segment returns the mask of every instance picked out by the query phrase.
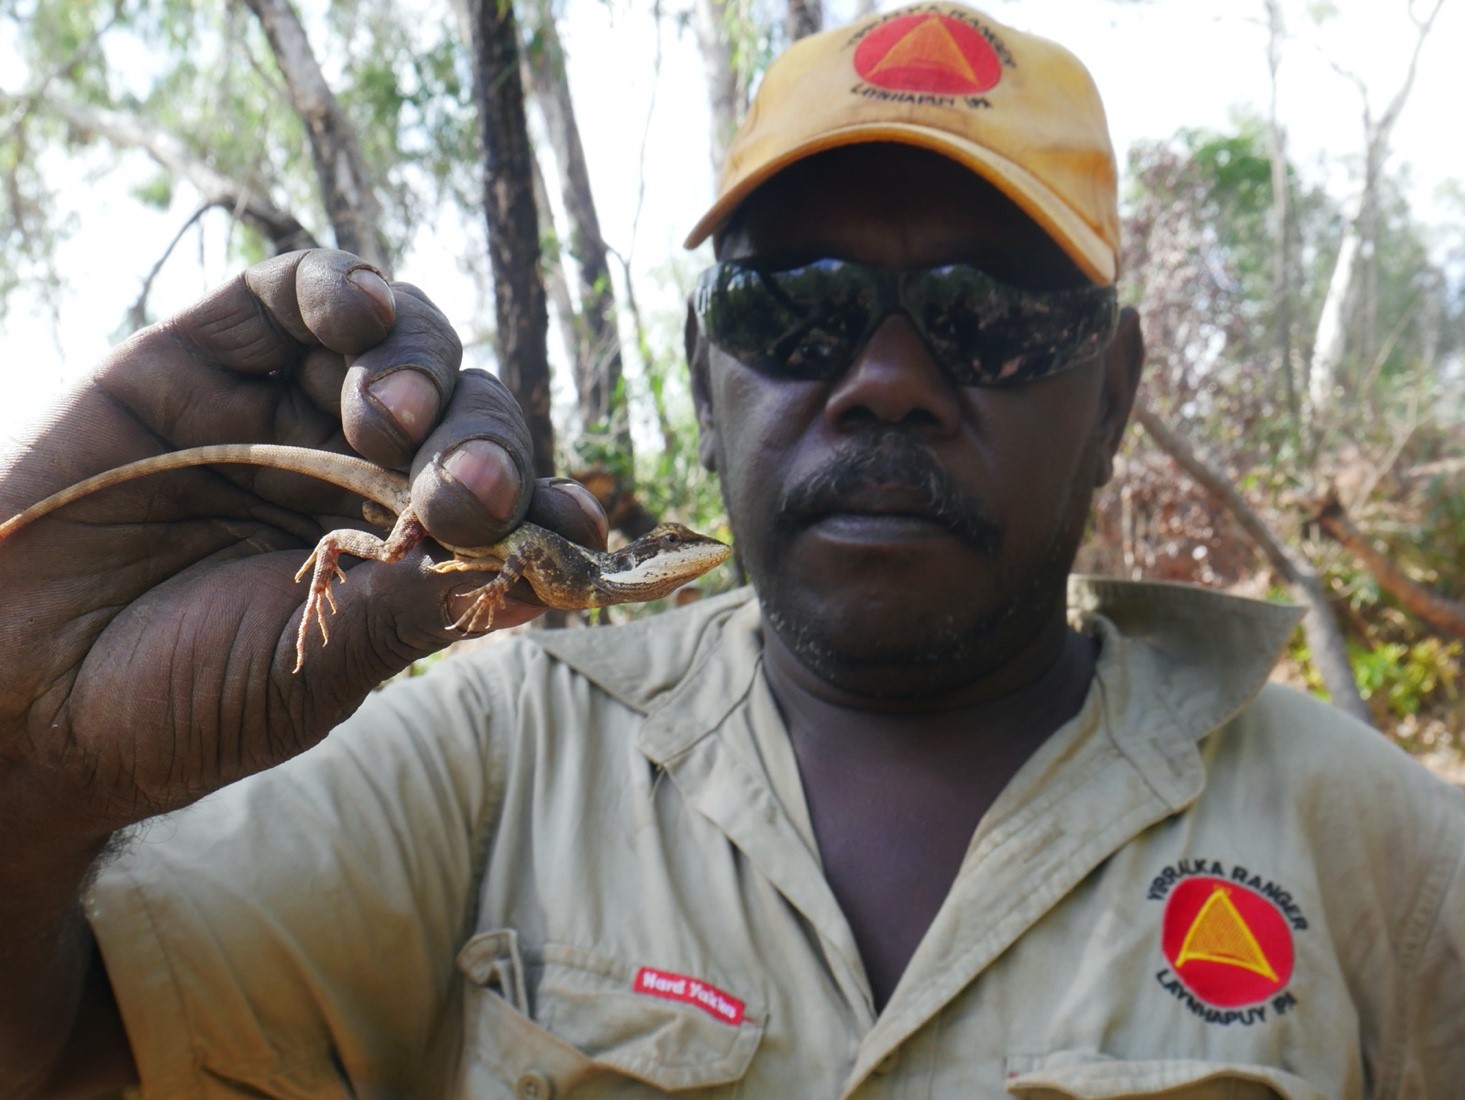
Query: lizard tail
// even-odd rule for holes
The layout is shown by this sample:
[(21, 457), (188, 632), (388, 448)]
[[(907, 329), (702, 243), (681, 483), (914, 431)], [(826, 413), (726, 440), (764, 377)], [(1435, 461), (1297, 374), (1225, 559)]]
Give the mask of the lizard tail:
[(89, 477), (38, 501), (0, 524), (1, 540), (47, 515), (75, 501), (103, 489), (148, 475), (179, 469), (218, 464), (246, 464), (294, 472), (331, 483), (399, 513), (408, 501), (407, 477), (354, 456), (323, 452), (312, 448), (265, 444), (220, 444), (185, 449), (135, 461)]

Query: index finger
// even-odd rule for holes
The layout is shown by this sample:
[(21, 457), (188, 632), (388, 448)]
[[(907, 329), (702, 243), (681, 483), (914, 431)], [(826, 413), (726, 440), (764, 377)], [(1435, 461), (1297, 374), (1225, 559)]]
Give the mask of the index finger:
[(379, 272), (353, 254), (331, 250), (313, 250), (282, 255), (252, 267), (166, 323), (171, 335), (187, 344), (201, 358), (241, 373), (270, 373), (297, 361), (306, 349), (318, 345), (346, 355), (357, 354), (384, 340), (396, 320), (396, 303), (392, 291)]

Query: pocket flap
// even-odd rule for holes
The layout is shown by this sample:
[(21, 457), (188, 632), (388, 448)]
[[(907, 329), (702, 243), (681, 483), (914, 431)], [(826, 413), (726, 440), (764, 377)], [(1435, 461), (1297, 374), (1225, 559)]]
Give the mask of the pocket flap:
[[(575, 947), (553, 943), (507, 963), (505, 953), (518, 956), (518, 943), (501, 930), (475, 936), (458, 956), (460, 969), (484, 994), (505, 1002), (490, 1015), (499, 1021), (492, 1034), (476, 1033), (467, 1037), (468, 1044), (498, 1049), (503, 1059), (489, 1056), (505, 1070), (524, 1063), (528, 1045), (540, 1045), (545, 1058), (581, 1077), (587, 1069), (612, 1070), (669, 1091), (710, 1087), (741, 1080), (761, 1039), (764, 1023), (762, 1006), (747, 990), (725, 991), (707, 981), (676, 985), (683, 975), (656, 971), (673, 983), (655, 989), (644, 976), (646, 968), (633, 966)], [(521, 1019), (506, 1030), (503, 1008), (508, 1007)], [(528, 994), (513, 1005), (505, 994), (517, 987)], [(505, 972), (528, 976), (524, 982), (504, 981)]]
[(1006, 1091), (1029, 1100), (1113, 1100), (1126, 1097), (1142, 1097), (1169, 1100), (1329, 1100), (1322, 1092), (1293, 1074), (1266, 1066), (1193, 1060), (1125, 1061), (1082, 1052), (1062, 1052), (1008, 1057)]

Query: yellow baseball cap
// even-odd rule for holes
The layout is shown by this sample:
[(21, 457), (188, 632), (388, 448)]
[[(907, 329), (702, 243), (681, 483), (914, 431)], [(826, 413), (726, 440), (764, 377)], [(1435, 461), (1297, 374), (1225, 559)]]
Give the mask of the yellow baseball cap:
[(747, 116), (730, 146), (714, 203), (688, 236), (686, 246), (693, 249), (717, 230), (756, 187), (795, 162), (835, 147), (867, 142), (896, 142), (930, 149), (963, 164), (1003, 192), (1050, 234), (1095, 284), (1114, 283), (1118, 273), (1117, 167), (1102, 104), (1092, 77), (1074, 55), (1052, 41), (1011, 29), (970, 8), (954, 3), (919, 3), (799, 40), (769, 66)]

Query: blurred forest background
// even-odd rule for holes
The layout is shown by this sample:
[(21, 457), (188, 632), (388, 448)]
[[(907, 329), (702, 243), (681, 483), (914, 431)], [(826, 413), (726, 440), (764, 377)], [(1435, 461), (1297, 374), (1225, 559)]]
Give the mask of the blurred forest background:
[[(70, 243), (98, 230), (62, 198), (68, 189), (99, 187), (126, 165), (128, 200), (169, 220), (152, 253), (106, 257), (112, 276), (137, 287), (116, 335), (156, 320), (155, 284), (209, 244), (233, 268), (281, 251), (324, 244), (351, 250), (440, 294), (439, 284), (467, 284), (477, 297), (463, 333), (469, 363), (492, 365), (519, 396), (535, 434), (538, 466), (586, 480), (626, 537), (669, 517), (727, 536), (716, 487), (700, 468), (680, 342), (681, 302), (699, 261), (680, 255), (648, 268), (602, 235), (596, 197), (608, 186), (646, 193), (648, 122), (627, 111), (619, 161), (591, 172), (571, 90), (565, 0), (0, 0), (0, 241), (0, 310), (61, 317)], [(1125, 297), (1143, 312), (1151, 365), (1141, 408), (1114, 482), (1100, 500), (1083, 568), (1128, 577), (1190, 582), (1301, 604), (1308, 610), (1281, 674), (1367, 718), (1433, 765), (1460, 777), (1465, 704), (1465, 183), (1448, 182), (1427, 219), (1414, 206), (1392, 143), (1423, 56), (1462, 45), (1430, 41), (1445, 0), (1374, 4), (1369, 11), (1406, 29), (1406, 62), (1391, 83), (1333, 64), (1357, 133), (1326, 180), (1300, 166), (1278, 88), (1308, 34), (1344, 16), (1320, 0), (1242, 0), (1235, 17), (1254, 22), (1270, 82), (1251, 88), (1227, 128), (1192, 128), (1130, 145), (1124, 167)], [(656, 77), (672, 52), (694, 55), (699, 85), (663, 89), (662, 96), (704, 98), (711, 132), (682, 135), (683, 153), (716, 163), (768, 59), (793, 38), (891, 3), (821, 0), (593, 0), (655, 21), (653, 45), (633, 64)], [(1093, 0), (1125, 19), (1144, 20), (1156, 0)]]

